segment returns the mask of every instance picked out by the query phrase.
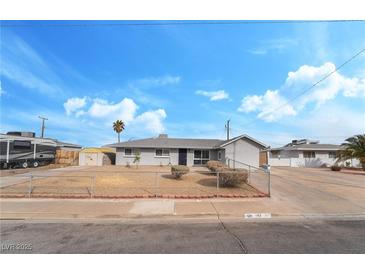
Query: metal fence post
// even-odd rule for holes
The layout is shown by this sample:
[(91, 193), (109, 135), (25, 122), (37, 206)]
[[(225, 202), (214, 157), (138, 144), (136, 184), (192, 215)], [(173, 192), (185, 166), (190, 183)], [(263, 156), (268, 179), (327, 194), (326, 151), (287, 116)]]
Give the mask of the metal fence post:
[(91, 189), (90, 198), (93, 198), (94, 197), (94, 193), (95, 189), (94, 191), (95, 187), (95, 176), (94, 174), (91, 178)]
[(219, 177), (220, 173), (218, 171), (217, 173), (217, 191), (219, 191)]
[(271, 172), (269, 168), (268, 173), (268, 196), (271, 197)]
[(249, 172), (248, 177), (249, 175), (248, 179), (250, 185), (251, 183), (251, 167), (249, 164)]
[(33, 175), (30, 175), (29, 184), (29, 188), (28, 197), (31, 198), (32, 188), (32, 181)]

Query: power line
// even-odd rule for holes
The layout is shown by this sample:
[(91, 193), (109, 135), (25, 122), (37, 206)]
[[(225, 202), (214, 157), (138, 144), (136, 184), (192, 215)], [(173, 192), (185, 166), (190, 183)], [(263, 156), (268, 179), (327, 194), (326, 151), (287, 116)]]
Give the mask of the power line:
[[(268, 115), (284, 107), (295, 100), (302, 96), (316, 86), (328, 78), (336, 72), (338, 71), (353, 60), (364, 52), (365, 52), (365, 48), (364, 48), (358, 52), (339, 66), (316, 82), (306, 89), (290, 99), (283, 104), (276, 108), (265, 113), (260, 116), (263, 117)], [(259, 118), (255, 118), (255, 119), (248, 123), (243, 126), (245, 126), (249, 125), (256, 121)]]
[(16, 24), (12, 23), (8, 24), (1, 22), (0, 23), (1, 28), (12, 28), (35, 27), (114, 27), (143, 26), (176, 26), (199, 25), (250, 25), (285, 24), (305, 24), (328, 23), (341, 23), (360, 22), (364, 22), (365, 20), (294, 20), (274, 21), (272, 20), (268, 21), (262, 20), (264, 21), (179, 21), (157, 22), (137, 22), (119, 23), (115, 22), (111, 23), (90, 22), (84, 23), (56, 23), (52, 24), (46, 23), (36, 23), (26, 24), (22, 23)]

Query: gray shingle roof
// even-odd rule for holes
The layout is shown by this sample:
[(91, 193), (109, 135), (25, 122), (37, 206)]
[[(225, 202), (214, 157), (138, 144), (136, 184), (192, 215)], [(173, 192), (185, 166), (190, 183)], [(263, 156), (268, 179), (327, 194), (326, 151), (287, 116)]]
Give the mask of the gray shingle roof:
[(331, 150), (335, 151), (341, 149), (341, 147), (340, 145), (328, 144), (299, 144), (301, 145), (285, 146), (286, 147), (272, 148), (271, 150), (312, 150)]
[(115, 143), (116, 144), (105, 145), (108, 147), (123, 147), (140, 148), (144, 147), (145, 148), (195, 148), (210, 149), (220, 145), (220, 144), (224, 142), (223, 140), (215, 139), (196, 139), (174, 138), (147, 138), (145, 139), (133, 140), (125, 142)]
[(200, 139), (178, 138), (169, 138), (165, 137), (159, 138), (148, 138), (144, 139), (134, 140), (107, 145), (104, 147), (116, 147), (145, 148), (183, 148), (210, 149), (219, 148), (224, 146), (239, 139), (244, 138), (256, 143), (263, 147), (267, 147), (264, 144), (246, 135), (241, 135), (236, 137), (229, 140), (209, 139)]

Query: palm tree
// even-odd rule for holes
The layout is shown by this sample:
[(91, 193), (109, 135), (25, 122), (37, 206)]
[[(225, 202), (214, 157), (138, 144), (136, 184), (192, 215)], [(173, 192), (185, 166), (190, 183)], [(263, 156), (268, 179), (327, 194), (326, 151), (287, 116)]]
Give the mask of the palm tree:
[(121, 120), (115, 120), (117, 121), (113, 122), (113, 127), (114, 131), (118, 133), (118, 144), (120, 141), (120, 133), (124, 130), (125, 126), (123, 121)]
[(363, 135), (356, 135), (345, 140), (347, 142), (342, 144), (343, 149), (338, 152), (337, 156), (337, 160), (336, 162), (349, 160), (350, 159), (354, 158), (359, 160), (363, 170), (365, 170), (365, 134), (361, 134)]

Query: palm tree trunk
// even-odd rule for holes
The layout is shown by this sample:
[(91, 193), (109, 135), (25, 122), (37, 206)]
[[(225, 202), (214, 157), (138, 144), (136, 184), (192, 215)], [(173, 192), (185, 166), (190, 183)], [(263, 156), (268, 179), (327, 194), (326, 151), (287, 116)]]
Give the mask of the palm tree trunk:
[(120, 143), (120, 133), (118, 131), (118, 143)]

